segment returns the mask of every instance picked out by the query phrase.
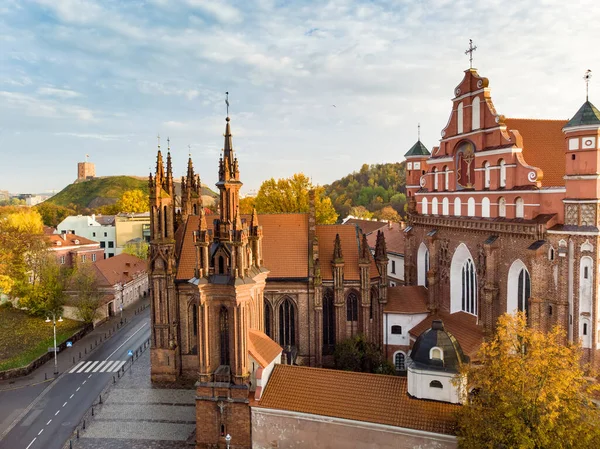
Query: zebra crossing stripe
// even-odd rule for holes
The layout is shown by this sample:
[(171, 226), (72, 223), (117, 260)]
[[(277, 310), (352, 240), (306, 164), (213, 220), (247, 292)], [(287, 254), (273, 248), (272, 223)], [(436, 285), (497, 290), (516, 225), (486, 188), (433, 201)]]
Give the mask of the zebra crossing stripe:
[(100, 364), (96, 366), (92, 372), (94, 372), (94, 373), (98, 371), (106, 362), (106, 360), (101, 362), (100, 363)]
[(80, 367), (82, 367), (80, 366), (86, 362), (82, 361), (78, 363), (73, 369), (69, 371), (69, 373), (73, 373)]
[(101, 372), (109, 372), (113, 369), (111, 368), (120, 362), (117, 361), (109, 361), (107, 365), (103, 368)]
[(117, 372), (126, 362), (127, 361), (123, 361), (119, 362), (115, 365), (113, 367), (112, 372)]
[(88, 373), (89, 373), (93, 368), (97, 363), (98, 365), (98, 361), (95, 361), (83, 372)]
[(77, 373), (81, 373), (83, 370), (87, 368), (87, 366), (91, 364), (93, 362), (89, 361), (78, 370)]

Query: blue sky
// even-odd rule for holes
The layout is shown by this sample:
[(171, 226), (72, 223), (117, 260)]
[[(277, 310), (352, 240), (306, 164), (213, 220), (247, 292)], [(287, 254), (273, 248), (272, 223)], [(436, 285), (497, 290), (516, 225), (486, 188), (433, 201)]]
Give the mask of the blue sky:
[(481, 75), (488, 76), (497, 111), (509, 117), (570, 118), (586, 98), (583, 77), (586, 68), (596, 72), (590, 86), (590, 100), (600, 106), (600, 70), (598, 55), (600, 6), (596, 0), (580, 0), (575, 7), (562, 1), (428, 0), (316, 1), (118, 0), (1, 0), (0, 11), (0, 189), (26, 193), (59, 190), (76, 178), (76, 163), (89, 154), (98, 175), (128, 174), (146, 176), (155, 159), (158, 132), (164, 146), (169, 135), (177, 176), (184, 174), (189, 144), (194, 162), (205, 184), (214, 185), (225, 122), (224, 91), (230, 91), (232, 127), (245, 192), (258, 188), (266, 177), (286, 177), (301, 171), (323, 185), (360, 168), (361, 164), (399, 161), (417, 138), (417, 122), (421, 123), (421, 139), (429, 149), (436, 144), (449, 115), (454, 90), (469, 62), (464, 52), (471, 37), (478, 47), (473, 60)]

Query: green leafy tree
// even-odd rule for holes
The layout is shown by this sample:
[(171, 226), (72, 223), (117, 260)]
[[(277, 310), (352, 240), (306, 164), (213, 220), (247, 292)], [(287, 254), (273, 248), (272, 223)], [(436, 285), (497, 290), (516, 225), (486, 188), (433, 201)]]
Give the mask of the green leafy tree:
[(358, 335), (340, 342), (335, 346), (334, 357), (335, 368), (342, 370), (360, 372), (383, 374), (395, 374), (395, 368), (390, 362), (386, 360), (381, 351), (375, 344), (368, 341), (364, 335)]
[(55, 227), (67, 217), (72, 215), (76, 215), (78, 213), (73, 209), (72, 209), (54, 204), (49, 202), (43, 202), (33, 207), (40, 215), (42, 219), (44, 225), (48, 226)]
[(140, 241), (138, 242), (130, 242), (126, 243), (123, 247), (123, 253), (129, 254), (144, 260), (147, 260), (148, 257), (149, 245), (146, 241)]
[(584, 376), (585, 372), (580, 364), (581, 350), (577, 345), (565, 344), (565, 331), (557, 326), (551, 332), (545, 333), (528, 326), (525, 314), (521, 312), (515, 316), (506, 314), (499, 318), (496, 333), (492, 339), (481, 346), (479, 356), (483, 365), (465, 365), (461, 372), (467, 380), (469, 389), (475, 389), (469, 400), (458, 412), (458, 435), (460, 448), (522, 448), (526, 449), (593, 448), (600, 447), (600, 411), (592, 402), (593, 395), (598, 392), (598, 384)]
[(289, 178), (284, 178), (276, 180), (272, 178), (263, 182), (254, 201), (254, 205), (259, 213), (288, 213), (309, 212), (309, 190), (315, 189), (315, 200), (316, 222), (322, 224), (331, 224), (336, 222), (338, 216), (329, 198), (325, 195), (325, 191), (324, 187), (318, 186), (314, 186), (309, 179), (303, 173), (298, 173)]
[(62, 270), (55, 257), (51, 254), (47, 254), (40, 264), (34, 280), (27, 292), (27, 294), (19, 299), (19, 305), (27, 310), (28, 314), (42, 316), (52, 312), (58, 315), (62, 314), (62, 309), (66, 299), (66, 291), (68, 276), (67, 270)]
[(95, 268), (91, 263), (80, 263), (73, 271), (69, 280), (70, 292), (73, 297), (72, 302), (76, 306), (79, 319), (86, 323), (91, 323), (99, 316), (99, 308), (101, 304), (103, 293), (99, 290), (97, 280)]
[(351, 208), (350, 207), (348, 214), (353, 216), (357, 218), (366, 219), (370, 219), (373, 217), (373, 213), (371, 212), (363, 206), (355, 206)]

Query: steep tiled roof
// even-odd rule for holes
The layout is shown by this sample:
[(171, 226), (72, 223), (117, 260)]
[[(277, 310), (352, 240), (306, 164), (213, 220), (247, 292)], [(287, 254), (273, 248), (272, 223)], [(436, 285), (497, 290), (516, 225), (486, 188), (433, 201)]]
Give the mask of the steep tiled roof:
[(430, 329), (434, 320), (442, 320), (444, 324), (445, 329), (449, 331), (458, 341), (464, 353), (472, 359), (475, 357), (484, 337), (483, 330), (476, 323), (476, 317), (470, 314), (463, 312), (459, 312), (452, 314), (445, 312), (439, 312), (427, 317), (408, 332), (413, 336), (417, 337), (426, 330)]
[(349, 225), (357, 225), (362, 231), (364, 233), (368, 235), (387, 225), (387, 223), (379, 221), (371, 220), (367, 220), (355, 218), (350, 218), (342, 224)]
[(542, 169), (543, 173), (542, 183), (544, 187), (555, 186), (564, 186), (563, 176), (565, 175), (564, 136), (562, 129), (566, 125), (566, 120), (542, 120), (507, 118), (505, 122), (508, 128), (512, 130), (518, 130), (523, 139), (523, 156), (527, 164)]
[(262, 368), (266, 367), (282, 352), (282, 348), (264, 333), (258, 330), (250, 329), (248, 332), (249, 339), (248, 340), (248, 350), (251, 356), (260, 364)]
[(258, 407), (292, 411), (395, 426), (438, 433), (452, 434), (454, 430), (454, 413), (459, 406), (447, 403), (415, 399), (408, 396), (406, 378), (402, 377), (286, 365), (276, 365), (260, 401)]
[[(321, 275), (324, 280), (329, 280), (333, 279), (331, 263), (333, 259), (335, 235), (340, 234), (341, 245), (344, 261), (344, 278), (348, 280), (360, 280), (360, 272), (358, 264), (359, 254), (359, 234), (356, 227), (343, 225), (317, 225), (317, 234), (319, 242), (319, 254), (321, 266)], [(376, 266), (372, 257), (371, 258), (370, 276), (375, 277), (379, 276)]]
[[(404, 254), (404, 245), (405, 243), (403, 230), (399, 223), (391, 223), (391, 227), (387, 222), (381, 229), (384, 235), (387, 251), (396, 254)], [(376, 245), (377, 233), (373, 232), (367, 236), (368, 241), (370, 248), (374, 249)]]
[(71, 247), (85, 245), (97, 245), (99, 248), (99, 242), (93, 241), (84, 237), (79, 236), (75, 234), (56, 234), (46, 235), (46, 238), (50, 241), (51, 247)]
[(99, 281), (103, 285), (114, 285), (118, 283), (124, 284), (131, 281), (138, 275), (147, 271), (147, 262), (129, 254), (123, 253), (116, 256), (98, 261), (94, 263)]
[(593, 104), (588, 101), (586, 101), (577, 112), (569, 121), (565, 127), (570, 127), (592, 125), (600, 126), (600, 112)]
[(409, 156), (427, 156), (431, 154), (427, 149), (422, 143), (419, 139), (409, 150), (404, 156), (406, 157)]
[(423, 286), (396, 286), (394, 287), (388, 287), (387, 294), (387, 303), (384, 310), (384, 313), (392, 313), (413, 314), (428, 313), (427, 303), (428, 301), (428, 290)]

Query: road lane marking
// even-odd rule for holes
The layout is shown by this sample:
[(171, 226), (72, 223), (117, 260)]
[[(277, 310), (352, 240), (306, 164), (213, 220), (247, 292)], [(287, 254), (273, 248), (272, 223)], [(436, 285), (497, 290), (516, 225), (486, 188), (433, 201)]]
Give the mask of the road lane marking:
[(118, 362), (117, 365), (113, 366), (112, 372), (116, 372), (120, 370), (122, 366), (127, 362), (125, 361), (120, 361), (122, 362)]
[(98, 362), (99, 361), (95, 361), (83, 372), (88, 373), (92, 370), (92, 369)]
[(60, 410), (57, 410), (56, 414), (55, 412), (55, 416), (57, 416), (59, 414)]
[(86, 383), (87, 381), (88, 380), (84, 380), (82, 384), (82, 385)]
[(37, 438), (38, 437), (34, 437), (34, 438), (27, 447), (26, 449), (29, 449), (33, 443), (34, 443)]
[(77, 393), (79, 391), (81, 387), (78, 387), (76, 390)]
[(107, 365), (105, 365), (101, 372), (110, 372), (112, 369), (112, 367), (116, 366), (117, 363), (118, 365), (118, 361), (109, 361)]
[(99, 365), (96, 366), (93, 371), (94, 373), (98, 371), (106, 362), (106, 359), (105, 361), (101, 361), (99, 364)]
[(88, 379), (92, 377), (92, 375), (91, 373), (88, 377)]
[(92, 363), (90, 360), (89, 362), (88, 362), (81, 368), (77, 371), (77, 373), (81, 373), (88, 365)]
[(137, 330), (126, 340), (112, 353), (104, 360), (107, 360), (113, 355), (123, 346), (140, 331), (144, 327), (149, 323), (145, 323)]
[(74, 396), (74, 394), (72, 394), (69, 399), (72, 399)]
[(78, 369), (86, 362), (82, 361), (78, 363), (73, 369), (69, 371), (69, 373), (73, 373)]
[(66, 401), (63, 405), (63, 409), (67, 404), (67, 402)]
[(47, 423), (46, 425), (49, 425), (52, 421), (52, 419), (50, 419)]
[(42, 428), (38, 434), (38, 436), (42, 433), (44, 429)]

